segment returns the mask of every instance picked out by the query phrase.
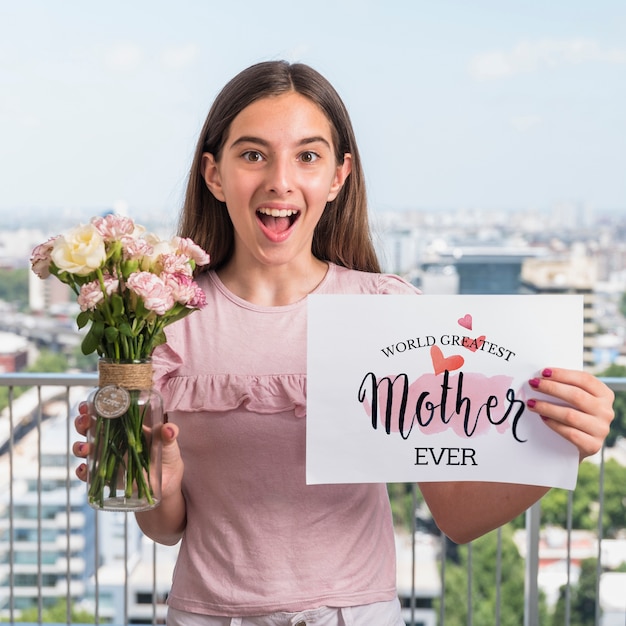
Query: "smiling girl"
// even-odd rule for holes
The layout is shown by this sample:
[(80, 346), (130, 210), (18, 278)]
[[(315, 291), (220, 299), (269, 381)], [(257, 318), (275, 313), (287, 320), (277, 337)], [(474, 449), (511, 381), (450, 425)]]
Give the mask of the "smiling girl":
[[(309, 293), (348, 294), (416, 294), (417, 290), (399, 277), (380, 273), (368, 226), (366, 197), (359, 154), (347, 110), (331, 85), (309, 66), (278, 61), (258, 64), (241, 72), (220, 92), (204, 124), (191, 169), (179, 234), (193, 239), (211, 254), (211, 262), (197, 279), (206, 293), (207, 307), (167, 328), (168, 342), (154, 353), (155, 381), (163, 396), (170, 420), (163, 430), (163, 487), (160, 507), (136, 515), (142, 530), (157, 542), (181, 545), (169, 601), (169, 625), (222, 626), (342, 626), (403, 626), (395, 583), (395, 552), (392, 519), (385, 485), (305, 485), (306, 351), (306, 298)], [(581, 460), (600, 449), (613, 417), (611, 390), (587, 373), (547, 368), (532, 386), (556, 401), (536, 400), (532, 410), (579, 449)], [(539, 487), (464, 482), (419, 485), (439, 527), (457, 543), (470, 540), (514, 518), (547, 492)], [(83, 435), (90, 421), (85, 404), (75, 424)], [(75, 454), (85, 457), (89, 448), (76, 445)], [(87, 468), (82, 463), (77, 473), (84, 480)]]

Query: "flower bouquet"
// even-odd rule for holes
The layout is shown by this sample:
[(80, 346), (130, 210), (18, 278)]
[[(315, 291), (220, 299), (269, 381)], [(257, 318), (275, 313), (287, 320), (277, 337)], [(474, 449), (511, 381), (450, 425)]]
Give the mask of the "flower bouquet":
[(80, 311), (76, 320), (79, 329), (90, 325), (81, 345), (83, 354), (97, 352), (100, 357), (98, 389), (90, 396), (92, 423), (89, 433), (88, 500), (91, 506), (98, 509), (137, 511), (153, 508), (160, 502), (160, 437), (157, 432), (163, 421), (162, 397), (152, 389), (151, 355), (155, 347), (165, 342), (164, 328), (206, 304), (205, 295), (193, 279), (194, 268), (209, 263), (209, 256), (190, 239), (175, 237), (169, 241), (163, 241), (126, 217), (111, 214), (93, 218), (88, 225), (81, 225), (36, 247), (31, 256), (31, 268), (42, 280), (52, 275), (71, 287), (76, 295)]

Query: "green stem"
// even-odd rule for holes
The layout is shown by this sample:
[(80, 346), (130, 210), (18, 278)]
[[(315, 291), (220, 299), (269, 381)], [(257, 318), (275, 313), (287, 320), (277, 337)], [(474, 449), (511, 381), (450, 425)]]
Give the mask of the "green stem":
[[(142, 410), (138, 404), (141, 391), (131, 390), (131, 404), (127, 412), (118, 418), (113, 419), (97, 417), (94, 435), (94, 456), (90, 473), (90, 482), (88, 494), (89, 502), (100, 507), (106, 506), (106, 498), (116, 498), (119, 490), (122, 490), (126, 499), (132, 498), (135, 489), (138, 500), (144, 498), (149, 505), (154, 504), (154, 494), (150, 482), (150, 454), (143, 430), (146, 407)], [(120, 470), (124, 471), (122, 484), (118, 482), (121, 478)], [(108, 497), (104, 494), (108, 488)]]

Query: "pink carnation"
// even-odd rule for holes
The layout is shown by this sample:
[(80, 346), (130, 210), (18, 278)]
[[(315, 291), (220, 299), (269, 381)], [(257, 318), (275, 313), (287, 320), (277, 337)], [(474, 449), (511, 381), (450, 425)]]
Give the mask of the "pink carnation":
[(198, 245), (189, 238), (175, 237), (173, 241), (177, 247), (179, 252), (187, 256), (193, 260), (197, 266), (203, 266), (208, 264), (210, 260), (210, 256)]
[(51, 254), (55, 240), (59, 237), (54, 237), (37, 246), (33, 249), (30, 261), (32, 270), (39, 278), (44, 279), (50, 276)]
[(160, 256), (159, 262), (163, 273), (168, 274), (183, 274), (191, 277), (193, 271), (191, 266), (189, 263), (190, 259), (187, 255), (170, 253), (165, 253)]
[[(81, 286), (77, 301), (80, 307), (81, 311), (94, 310), (104, 299), (104, 295), (100, 283), (96, 280)], [(110, 295), (118, 289), (119, 281), (111, 276), (104, 276), (104, 283), (106, 295)]]
[(191, 308), (202, 308), (206, 303), (206, 297), (202, 289), (201, 290), (192, 278), (184, 274), (168, 274), (163, 276), (165, 283), (171, 290), (174, 299), (179, 303)]
[(149, 272), (135, 272), (129, 276), (127, 283), (127, 287), (141, 298), (144, 304), (147, 309), (154, 312), (158, 315), (163, 315), (173, 308), (175, 301), (172, 295), (171, 289), (167, 286), (161, 278)]
[(188, 302), (187, 306), (198, 309), (202, 308), (207, 304), (206, 295), (203, 289), (196, 285), (195, 288), (195, 294), (193, 298)]
[(135, 238), (128, 236), (121, 237), (123, 248), (123, 256), (125, 260), (138, 259), (152, 255), (153, 251), (153, 246), (148, 243), (149, 242), (142, 238)]
[(112, 214), (101, 217), (92, 218), (91, 222), (106, 241), (112, 241), (120, 239), (124, 236), (131, 236), (135, 230), (135, 224), (130, 218)]

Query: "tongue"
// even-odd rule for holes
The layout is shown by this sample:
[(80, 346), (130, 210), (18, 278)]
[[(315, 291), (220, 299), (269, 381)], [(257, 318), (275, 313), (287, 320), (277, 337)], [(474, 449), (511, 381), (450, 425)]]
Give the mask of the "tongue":
[(261, 219), (263, 223), (267, 229), (277, 233), (284, 232), (290, 227), (291, 221), (289, 217), (274, 217), (265, 215), (261, 215)]

